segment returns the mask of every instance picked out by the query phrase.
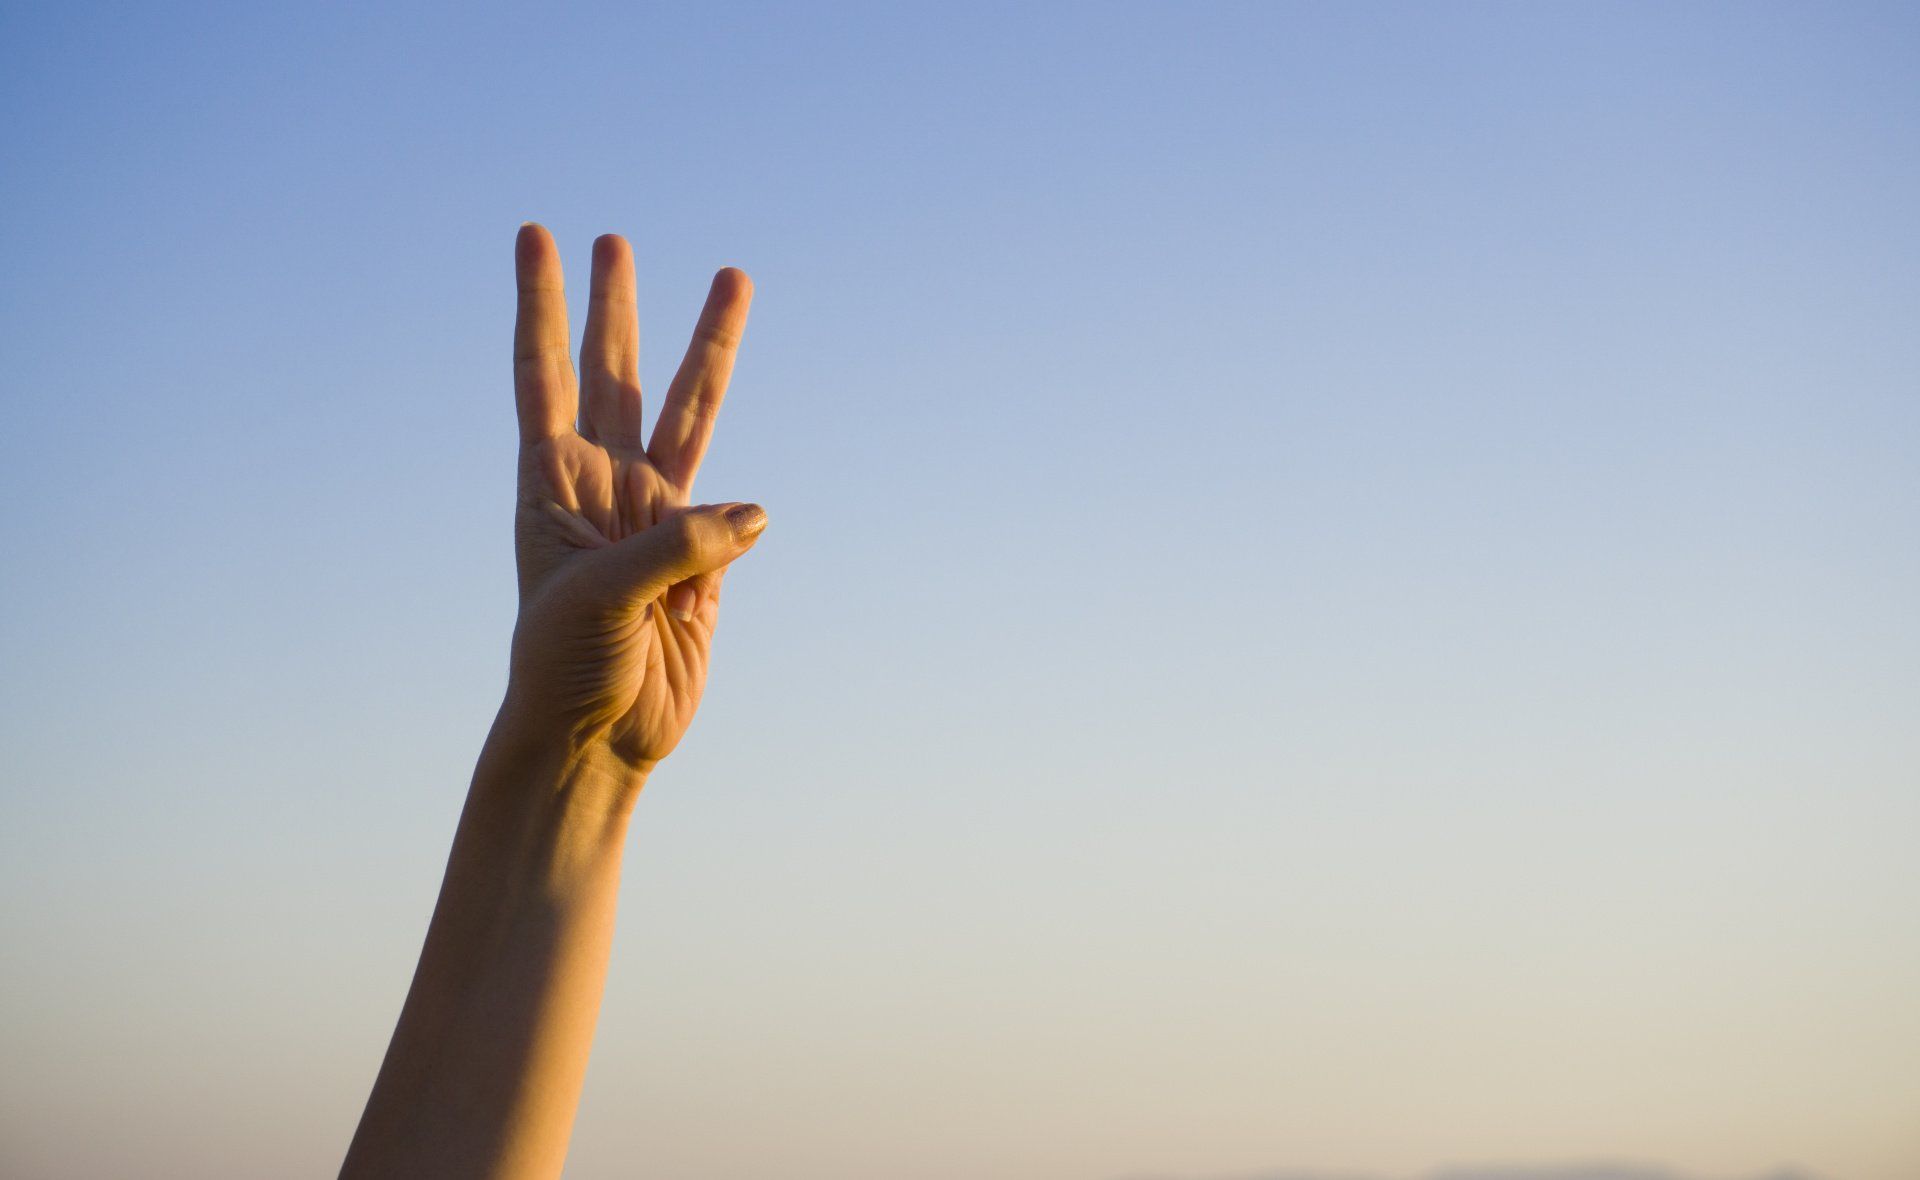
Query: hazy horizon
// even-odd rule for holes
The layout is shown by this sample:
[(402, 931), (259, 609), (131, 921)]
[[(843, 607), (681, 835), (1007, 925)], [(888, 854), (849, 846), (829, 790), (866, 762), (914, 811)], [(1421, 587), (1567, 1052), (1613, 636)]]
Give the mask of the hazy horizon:
[(1823, 1180), (1816, 1173), (1794, 1166), (1783, 1166), (1737, 1176), (1710, 1176), (1681, 1172), (1656, 1164), (1604, 1162), (1538, 1165), (1514, 1164), (1451, 1165), (1427, 1169), (1412, 1175), (1374, 1172), (1303, 1169), (1265, 1170), (1204, 1175), (1174, 1174), (1130, 1175), (1119, 1180)]

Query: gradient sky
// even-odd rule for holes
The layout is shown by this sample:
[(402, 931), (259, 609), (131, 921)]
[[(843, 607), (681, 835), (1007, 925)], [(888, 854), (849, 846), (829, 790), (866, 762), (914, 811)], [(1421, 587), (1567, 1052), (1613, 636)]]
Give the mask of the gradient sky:
[(372, 5), (103, 8), (0, 7), (0, 320), (6, 417), (0, 461), (0, 1171), (11, 1177), (323, 1177), (336, 1169), (409, 981), (472, 760), (501, 692), (512, 608), (511, 236), (525, 217), (553, 228), (580, 293), (590, 237), (615, 229), (636, 246), (648, 391), (663, 390), (714, 267), (747, 267), (759, 297), (701, 494), (764, 502), (773, 526), (733, 579), (703, 715), (638, 809), (610, 987), (569, 1175), (697, 1180), (1091, 1180), (1306, 1166), (1408, 1174), (1450, 1162), (1645, 1159), (1712, 1177), (1792, 1163), (1844, 1180), (1920, 1175), (1920, 28), (1914, 8), (1825, 5), (1105, 6), (505, 9)]

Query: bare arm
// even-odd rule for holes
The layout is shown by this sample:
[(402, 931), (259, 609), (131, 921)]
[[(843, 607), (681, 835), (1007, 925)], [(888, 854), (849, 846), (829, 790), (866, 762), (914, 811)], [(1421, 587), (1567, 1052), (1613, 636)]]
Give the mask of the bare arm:
[(651, 439), (642, 444), (632, 258), (625, 241), (608, 235), (594, 243), (592, 291), (578, 380), (573, 369), (558, 254), (546, 230), (528, 224), (515, 242), (520, 299), (514, 368), (521, 437), (515, 531), (521, 602), (507, 696), (479, 759), (411, 991), (342, 1170), (343, 1177), (554, 1177), (561, 1173), (604, 987), (626, 824), (647, 776), (681, 738), (702, 696), (724, 569), (755, 542), (767, 518), (751, 504), (687, 505), (744, 325), (752, 287), (738, 270), (720, 271)]

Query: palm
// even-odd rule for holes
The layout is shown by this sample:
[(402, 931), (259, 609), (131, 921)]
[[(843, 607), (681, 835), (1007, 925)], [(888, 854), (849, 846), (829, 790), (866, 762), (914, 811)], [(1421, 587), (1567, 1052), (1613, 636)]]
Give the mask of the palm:
[(608, 236), (595, 243), (591, 301), (577, 382), (571, 362), (558, 256), (546, 231), (528, 226), (518, 245), (521, 309), (516, 334), (516, 381), (522, 441), (515, 529), (522, 616), (516, 632), (516, 675), (530, 675), (573, 725), (593, 729), (629, 765), (649, 765), (669, 753), (687, 728), (702, 695), (717, 612), (721, 570), (689, 578), (647, 603), (616, 602), (577, 591), (598, 550), (630, 538), (685, 510), (743, 327), (750, 288), (740, 271), (721, 271), (650, 442), (642, 443), (631, 254), (623, 240)]

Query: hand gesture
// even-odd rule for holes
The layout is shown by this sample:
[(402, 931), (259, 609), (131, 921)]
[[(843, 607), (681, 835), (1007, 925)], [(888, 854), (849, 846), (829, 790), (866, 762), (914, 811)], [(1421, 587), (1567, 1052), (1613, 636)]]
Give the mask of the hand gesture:
[(520, 445), (515, 531), (520, 604), (506, 717), (519, 735), (637, 782), (679, 742), (702, 697), (725, 567), (751, 547), (767, 522), (756, 504), (690, 505), (693, 485), (730, 377), (753, 290), (745, 273), (728, 267), (716, 275), (684, 360), (670, 386), (650, 439), (643, 439), (634, 267), (630, 246), (618, 235), (601, 236), (593, 245), (589, 310), (576, 378), (558, 252), (548, 231), (530, 223), (520, 229), (515, 246), (518, 295), (514, 366)]

